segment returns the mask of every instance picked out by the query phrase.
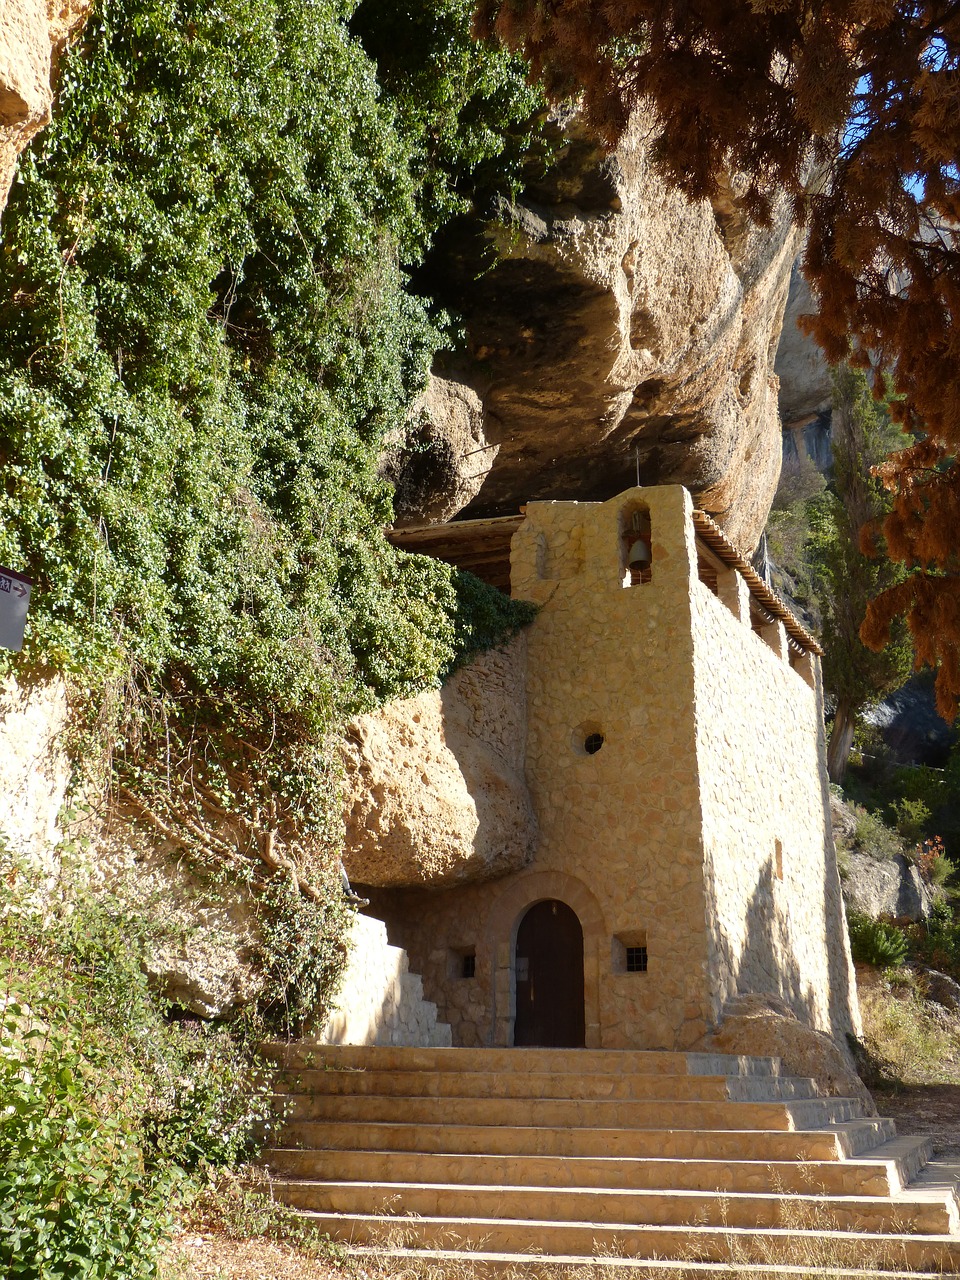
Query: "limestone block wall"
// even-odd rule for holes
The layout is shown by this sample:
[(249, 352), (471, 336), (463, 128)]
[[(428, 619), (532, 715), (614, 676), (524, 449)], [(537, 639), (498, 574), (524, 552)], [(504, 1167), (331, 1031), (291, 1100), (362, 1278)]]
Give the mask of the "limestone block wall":
[(406, 954), (401, 949), (388, 945), (386, 927), (379, 919), (357, 915), (351, 926), (351, 948), (346, 973), (333, 1010), (324, 1025), (307, 1038), (323, 1044), (364, 1044), (422, 1046), (442, 1046), (451, 1044), (450, 1027), (438, 1022), (436, 1005), (424, 1000), (421, 978), (410, 971)]
[[(604, 504), (532, 503), (512, 545), (513, 594), (540, 602), (542, 610), (529, 632), (527, 774), (541, 830), (536, 868), (575, 878), (595, 897), (604, 923), (597, 959), (599, 1043), (604, 1046), (684, 1047), (703, 1035), (710, 1017), (703, 981), (708, 947), (693, 708), (694, 664), (690, 603), (695, 557), (689, 495), (677, 486), (642, 491), (635, 502), (628, 495)], [(653, 566), (650, 581), (631, 587), (626, 567), (627, 537), (632, 516), (646, 513), (651, 521)], [(647, 946), (648, 972), (625, 973), (625, 946)], [(585, 752), (588, 735), (601, 734), (604, 744), (594, 755)]]
[(803, 1021), (840, 1039), (860, 1027), (830, 821), (819, 666), (812, 655), (795, 670), (776, 627), (766, 641), (699, 581), (692, 592), (697, 745), (708, 899), (712, 1015), (716, 1018), (730, 997), (759, 991), (781, 997)]

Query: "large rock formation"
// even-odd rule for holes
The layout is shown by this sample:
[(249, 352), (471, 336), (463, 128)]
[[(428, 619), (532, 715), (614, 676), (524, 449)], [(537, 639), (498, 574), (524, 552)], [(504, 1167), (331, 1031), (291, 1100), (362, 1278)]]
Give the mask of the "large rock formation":
[[(771, 229), (756, 229), (739, 213), (734, 189), (721, 201), (691, 203), (666, 188), (651, 166), (641, 118), (615, 153), (604, 156), (573, 117), (563, 122), (563, 148), (554, 168), (513, 203), (502, 201), (493, 219), (465, 219), (442, 235), (426, 283), (466, 320), (469, 359), (451, 360), (443, 375), (473, 388), (484, 406), (483, 441), (490, 446), (481, 487), (466, 509), (470, 516), (506, 514), (530, 498), (604, 499), (635, 482), (638, 462), (643, 483), (685, 483), (742, 548), (752, 551), (763, 528), (780, 469), (780, 428), (772, 363), (798, 239), (786, 200), (777, 208)], [(436, 502), (430, 498), (429, 459), (420, 458), (420, 517), (435, 520)], [(437, 450), (436, 494), (449, 490), (450, 447)], [(474, 437), (460, 433), (469, 450), (479, 448)]]
[(875, 919), (884, 916), (917, 921), (929, 917), (936, 898), (931, 887), (924, 882), (917, 867), (909, 862), (903, 854), (896, 854), (889, 859), (879, 860), (863, 852), (849, 851), (844, 854), (844, 868), (843, 895), (848, 906)]
[(346, 839), (344, 862), (352, 881), (379, 886), (445, 885), (489, 878), (519, 869), (531, 859), (538, 832), (523, 772), (526, 727), (523, 681), (523, 636), (504, 649), (486, 652), (438, 690), (391, 703), (351, 724), (344, 752), (346, 769), (345, 799)]
[(5, 0), (0, 7), (0, 210), (5, 206), (18, 156), (36, 133), (50, 121), (53, 96), (51, 84), (57, 58), (69, 37), (83, 23), (93, 0)]
[(798, 327), (799, 318), (815, 310), (815, 303), (798, 263), (793, 268), (781, 336), (777, 349), (774, 368), (779, 380), (779, 406), (784, 428), (798, 430), (820, 415), (830, 411), (833, 390), (830, 369), (818, 344)]

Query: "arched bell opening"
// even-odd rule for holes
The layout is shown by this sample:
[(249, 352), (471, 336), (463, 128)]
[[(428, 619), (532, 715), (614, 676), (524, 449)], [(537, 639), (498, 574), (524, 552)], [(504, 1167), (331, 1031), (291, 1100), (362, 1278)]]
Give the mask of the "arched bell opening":
[(652, 533), (649, 509), (643, 504), (631, 503), (620, 514), (620, 552), (624, 586), (635, 586), (652, 582)]

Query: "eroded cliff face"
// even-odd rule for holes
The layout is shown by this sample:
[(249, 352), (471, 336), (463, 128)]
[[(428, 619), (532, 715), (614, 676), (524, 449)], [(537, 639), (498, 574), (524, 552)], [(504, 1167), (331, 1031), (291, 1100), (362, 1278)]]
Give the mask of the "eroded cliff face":
[(482, 404), (482, 425), (467, 433), (456, 420), (448, 431), (439, 396), (430, 406), (435, 473), (421, 450), (405, 464), (417, 472), (416, 485), (401, 485), (400, 521), (407, 524), (440, 520), (441, 498), (451, 492), (451, 472), (460, 468), (468, 516), (508, 514), (529, 499), (604, 499), (635, 483), (638, 461), (643, 484), (683, 483), (743, 550), (752, 551), (763, 529), (779, 474), (781, 443), (773, 365), (798, 237), (786, 200), (777, 207), (771, 228), (757, 229), (738, 213), (735, 187), (715, 207), (669, 191), (652, 169), (641, 117), (616, 152), (605, 156), (573, 117), (563, 122), (564, 147), (549, 176), (488, 220), (467, 219), (446, 232), (435, 254), (428, 286), (465, 318), (468, 356), (445, 362), (443, 378), (469, 388)]
[(70, 36), (82, 25), (92, 6), (92, 0), (5, 0), (0, 7), (0, 211), (5, 206), (14, 174), (17, 157), (39, 130), (50, 122), (53, 97), (52, 82), (57, 58)]
[(829, 411), (833, 392), (830, 370), (823, 354), (816, 342), (798, 327), (799, 318), (815, 310), (815, 304), (808, 284), (797, 262), (793, 268), (780, 341), (776, 352), (775, 371), (779, 380), (779, 407), (784, 430), (800, 430), (820, 414)]

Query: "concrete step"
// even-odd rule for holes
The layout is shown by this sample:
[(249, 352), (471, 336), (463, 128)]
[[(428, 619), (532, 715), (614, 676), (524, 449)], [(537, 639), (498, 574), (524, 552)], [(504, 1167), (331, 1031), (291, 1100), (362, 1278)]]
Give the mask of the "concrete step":
[(776, 1058), (714, 1054), (651, 1051), (530, 1048), (421, 1048), (390, 1046), (313, 1045), (305, 1043), (265, 1042), (260, 1049), (269, 1060), (289, 1068), (315, 1068), (404, 1071), (542, 1072), (550, 1074), (629, 1073), (681, 1075), (781, 1075), (780, 1061)]
[(556, 1255), (595, 1260), (598, 1256), (746, 1264), (807, 1264), (806, 1273), (823, 1266), (850, 1267), (881, 1271), (928, 1271), (954, 1273), (960, 1270), (960, 1238), (953, 1236), (910, 1235), (838, 1230), (823, 1222), (764, 1229), (693, 1224), (679, 1225), (641, 1225), (610, 1223), (441, 1217), (399, 1218), (386, 1214), (370, 1215), (306, 1212), (304, 1216), (319, 1230), (344, 1243), (395, 1248), (474, 1250), (485, 1254), (538, 1252), (549, 1266)]
[[(879, 1271), (884, 1280), (911, 1280), (930, 1275), (930, 1271), (880, 1269), (876, 1266), (865, 1269), (815, 1264), (717, 1262), (648, 1258), (552, 1256), (548, 1259), (550, 1276), (570, 1274), (576, 1280), (584, 1280), (588, 1276), (597, 1280), (623, 1280), (624, 1275), (641, 1280), (776, 1280), (784, 1276), (807, 1280), (815, 1273), (815, 1280), (876, 1280)], [(527, 1253), (470, 1252), (451, 1249), (419, 1249), (415, 1251), (356, 1245), (351, 1250), (351, 1256), (361, 1263), (366, 1262), (386, 1269), (375, 1274), (401, 1275), (460, 1276), (467, 1280), (543, 1280), (545, 1259)]]
[(363, 1095), (434, 1097), (557, 1098), (640, 1100), (650, 1098), (719, 1101), (758, 1101), (819, 1098), (817, 1083), (808, 1078), (780, 1076), (694, 1075), (589, 1073), (578, 1075), (539, 1072), (439, 1071), (408, 1072), (404, 1071), (297, 1068), (279, 1074), (276, 1087), (282, 1092), (356, 1096)]
[(816, 1128), (862, 1116), (862, 1105), (850, 1098), (821, 1098), (783, 1102), (718, 1102), (683, 1100), (641, 1100), (498, 1098), (477, 1097), (465, 1098), (400, 1097), (377, 1095), (331, 1095), (289, 1094), (282, 1099), (287, 1120), (314, 1120), (406, 1123), (438, 1126), (450, 1121), (467, 1125), (632, 1128), (668, 1125), (673, 1128), (714, 1130), (772, 1129), (791, 1130)]
[(906, 1191), (893, 1197), (825, 1196), (678, 1190), (633, 1190), (606, 1188), (558, 1188), (546, 1186), (495, 1186), (382, 1182), (318, 1182), (274, 1179), (271, 1183), (272, 1197), (293, 1208), (326, 1213), (412, 1215), (421, 1218), (540, 1220), (558, 1223), (591, 1223), (607, 1225), (678, 1225), (692, 1223), (703, 1226), (769, 1229), (826, 1223), (840, 1231), (906, 1233), (920, 1235), (951, 1235), (960, 1231), (960, 1209), (952, 1189), (912, 1196)]
[(900, 1192), (919, 1172), (928, 1159), (933, 1144), (926, 1138), (893, 1139), (872, 1150), (869, 1160), (804, 1162), (749, 1160), (531, 1156), (440, 1154), (383, 1150), (331, 1151), (275, 1149), (263, 1153), (265, 1161), (276, 1176), (296, 1179), (387, 1183), (400, 1182), (593, 1188), (656, 1189), (739, 1192), (764, 1192), (775, 1186), (780, 1192), (835, 1195), (888, 1196)]
[(861, 1155), (896, 1137), (893, 1121), (880, 1117), (864, 1117), (810, 1130), (686, 1130), (655, 1128), (648, 1129), (448, 1124), (425, 1126), (417, 1123), (300, 1121), (286, 1123), (280, 1130), (284, 1146), (343, 1151), (382, 1150), (447, 1154), (538, 1155), (557, 1157), (598, 1157), (781, 1161), (840, 1161)]

